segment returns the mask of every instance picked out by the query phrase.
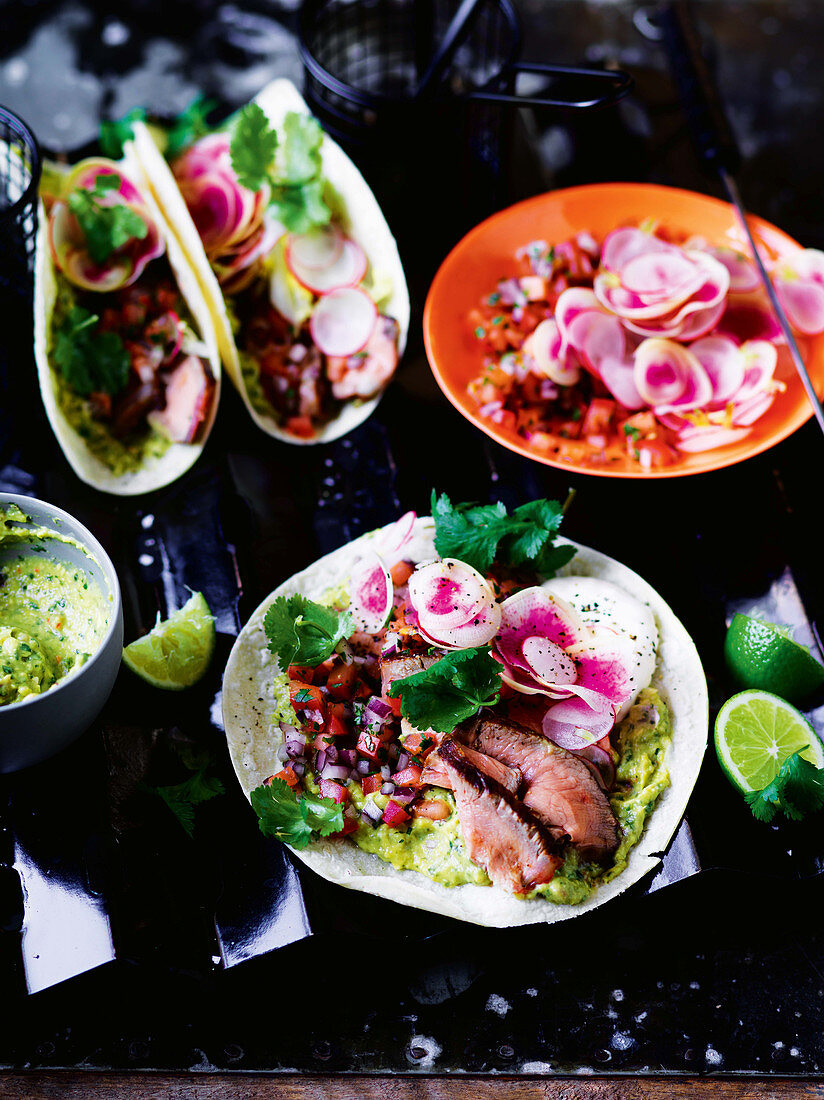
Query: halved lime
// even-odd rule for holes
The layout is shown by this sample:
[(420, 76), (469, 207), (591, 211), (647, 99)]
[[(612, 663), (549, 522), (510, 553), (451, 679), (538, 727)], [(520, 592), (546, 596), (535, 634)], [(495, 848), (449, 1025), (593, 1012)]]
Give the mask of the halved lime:
[(776, 695), (760, 690), (747, 690), (732, 697), (721, 708), (715, 723), (715, 747), (720, 764), (733, 785), (743, 792), (763, 790), (777, 775), (783, 762), (796, 752), (818, 768), (824, 767), (824, 746), (811, 725), (795, 707)]
[(726, 635), (724, 653), (728, 668), (740, 686), (773, 692), (792, 702), (802, 701), (824, 685), (824, 668), (811, 654), (808, 649), (789, 638), (779, 627), (739, 613), (734, 616)]
[(181, 690), (194, 684), (203, 676), (210, 662), (215, 647), (215, 632), (214, 619), (202, 593), (197, 592), (177, 611), (164, 621), (159, 621), (149, 633), (126, 646), (123, 652), (123, 660), (132, 671), (155, 687), (172, 690)]

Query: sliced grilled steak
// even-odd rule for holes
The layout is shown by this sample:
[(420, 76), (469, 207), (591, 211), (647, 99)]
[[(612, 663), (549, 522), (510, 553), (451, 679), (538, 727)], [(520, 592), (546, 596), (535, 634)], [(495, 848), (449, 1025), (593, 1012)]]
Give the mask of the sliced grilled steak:
[(607, 798), (585, 762), (541, 736), (513, 723), (487, 717), (478, 723), (468, 737), (469, 744), (479, 751), (495, 758), (511, 768), (519, 769), (523, 778), (522, 800), (524, 804), (546, 828), (563, 830), (584, 859), (603, 861), (616, 850), (619, 842), (618, 827)]
[(381, 672), (382, 694), (386, 696), (390, 685), (396, 680), (410, 676), (429, 667), (437, 661), (437, 657), (425, 655), (399, 655), (380, 659)]
[[(471, 748), (462, 746), (462, 750), (467, 760), (485, 775), (497, 782), (512, 795), (516, 794), (521, 782), (521, 773), (516, 769), (510, 768), (493, 758)], [(449, 766), (441, 755), (440, 749), (434, 749), (426, 759), (426, 763), (421, 776), (420, 783), (451, 789), (451, 778)]]
[(549, 882), (562, 862), (557, 843), (547, 836), (534, 818), (502, 786), (471, 763), (464, 748), (449, 736), (440, 747), (441, 758), (449, 774), (457, 805), (461, 830), (468, 853), (472, 859), (484, 866), (493, 883), (515, 894), (527, 893), (540, 884)]

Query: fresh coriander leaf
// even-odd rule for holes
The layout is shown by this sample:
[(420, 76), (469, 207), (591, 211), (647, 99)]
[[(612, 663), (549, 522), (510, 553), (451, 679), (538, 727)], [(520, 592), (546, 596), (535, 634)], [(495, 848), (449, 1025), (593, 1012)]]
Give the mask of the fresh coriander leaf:
[(486, 572), (494, 561), (513, 567), (530, 565), (543, 575), (550, 576), (574, 556), (574, 548), (567, 546), (556, 547), (553, 540), (563, 517), (563, 509), (557, 501), (537, 500), (516, 508), (511, 517), (502, 503), (489, 505), (465, 504), (453, 505), (445, 493), (440, 496), (432, 492), (432, 512), (436, 527), (435, 545), (441, 557), (452, 557), (468, 563), (481, 572)]
[(130, 367), (130, 358), (119, 336), (113, 332), (98, 332), (97, 327), (99, 317), (80, 307), (74, 306), (56, 332), (53, 357), (67, 384), (78, 394), (85, 397), (94, 392), (101, 392), (113, 395), (117, 393), (126, 385)]
[(135, 107), (118, 120), (105, 120), (100, 124), (99, 141), (101, 151), (104, 157), (114, 160), (119, 160), (123, 155), (123, 145), (134, 138), (133, 122), (146, 120), (146, 112), (143, 108)]
[(102, 264), (116, 251), (133, 239), (144, 239), (148, 233), (148, 227), (144, 219), (132, 208), (122, 203), (104, 206), (101, 200), (110, 192), (117, 190), (120, 185), (119, 179), (114, 173), (97, 175), (93, 188), (78, 188), (70, 193), (67, 200), (68, 207), (76, 217), (85, 239), (89, 254), (95, 263)]
[(211, 129), (207, 121), (207, 117), (217, 105), (217, 101), (198, 94), (186, 108), (176, 117), (168, 131), (167, 137), (166, 156), (171, 161), (197, 140), (207, 134)]
[(289, 597), (279, 596), (267, 610), (264, 620), (264, 629), (268, 639), (270, 651), (278, 655), (282, 669), (294, 663), (315, 667), (330, 657), (339, 643), (349, 636), (353, 629), (352, 615), (348, 612), (340, 612), (316, 603), (297, 593)]
[(401, 696), (401, 714), (420, 730), (429, 728), (446, 733), (450, 732), (461, 722), (471, 717), (483, 706), (492, 706), (499, 699), (501, 666), (491, 655), (489, 646), (450, 652), (428, 668), (410, 676), (393, 681), (387, 693), (391, 696)]
[(224, 793), (224, 787), (221, 781), (214, 777), (207, 777), (202, 769), (179, 784), (157, 787), (156, 791), (175, 815), (189, 836), (193, 836), (194, 822), (194, 807)]
[(766, 823), (773, 821), (779, 811), (792, 820), (801, 820), (805, 815), (824, 809), (824, 769), (818, 769), (797, 751), (784, 761), (775, 779), (764, 790), (746, 793), (745, 798), (753, 814), (757, 819)]
[(314, 227), (328, 224), (331, 218), (331, 212), (323, 197), (323, 184), (321, 180), (315, 180), (299, 186), (278, 186), (274, 188), (270, 206), (275, 216), (291, 233), (306, 233)]
[(298, 849), (304, 849), (311, 841), (314, 835), (327, 836), (343, 829), (343, 804), (308, 793), (299, 796), (281, 779), (274, 778), (251, 791), (250, 797), (252, 806), (258, 816), (259, 826), (264, 835), (271, 836)]
[(322, 165), (320, 150), (323, 139), (323, 131), (317, 120), (313, 116), (300, 112), (286, 112), (283, 125), (283, 141), (277, 166), (277, 179), (279, 183), (295, 186), (308, 183), (320, 176)]
[(270, 179), (278, 141), (277, 133), (270, 125), (266, 114), (258, 104), (251, 102), (242, 109), (237, 118), (231, 138), (230, 153), (233, 168), (240, 184), (254, 191), (260, 190), (264, 183)]

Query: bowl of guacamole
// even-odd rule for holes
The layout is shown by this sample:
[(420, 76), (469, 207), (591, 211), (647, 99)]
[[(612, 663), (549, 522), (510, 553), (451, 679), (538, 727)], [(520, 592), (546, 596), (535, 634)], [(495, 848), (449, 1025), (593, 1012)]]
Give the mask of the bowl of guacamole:
[(40, 762), (71, 743), (94, 722), (110, 693), (119, 669), (123, 640), (123, 620), (119, 583), (112, 563), (94, 535), (68, 513), (50, 503), (23, 496), (0, 494), (0, 771), (9, 772)]

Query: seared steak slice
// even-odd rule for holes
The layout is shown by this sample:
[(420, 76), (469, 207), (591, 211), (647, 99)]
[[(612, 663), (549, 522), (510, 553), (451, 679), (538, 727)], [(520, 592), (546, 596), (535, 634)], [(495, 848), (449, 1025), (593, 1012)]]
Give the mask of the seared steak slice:
[(470, 744), (479, 751), (494, 757), (509, 767), (519, 769), (523, 778), (522, 802), (547, 829), (562, 829), (584, 859), (602, 861), (615, 851), (619, 842), (618, 827), (607, 798), (585, 762), (541, 736), (513, 723), (487, 718), (477, 724), (470, 738)]
[(410, 676), (429, 667), (437, 661), (437, 657), (425, 655), (399, 655), (381, 659), (380, 665), (381, 669), (381, 676), (382, 694), (386, 696), (390, 685), (396, 680)]
[(493, 883), (512, 893), (524, 894), (541, 884), (550, 882), (562, 861), (556, 851), (557, 843), (547, 836), (535, 820), (498, 782), (486, 775), (470, 762), (463, 747), (450, 737), (445, 739), (438, 751), (449, 774), (457, 805), (462, 835), (470, 857), (485, 868)]
[[(497, 782), (512, 795), (516, 794), (521, 781), (520, 771), (508, 767), (499, 761), (471, 748), (462, 746), (463, 754), (469, 762), (485, 775)], [(451, 789), (450, 767), (442, 757), (440, 749), (436, 749), (428, 755), (420, 780), (422, 785), (430, 785)]]

